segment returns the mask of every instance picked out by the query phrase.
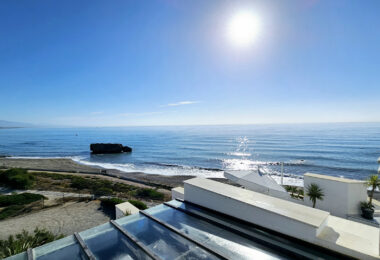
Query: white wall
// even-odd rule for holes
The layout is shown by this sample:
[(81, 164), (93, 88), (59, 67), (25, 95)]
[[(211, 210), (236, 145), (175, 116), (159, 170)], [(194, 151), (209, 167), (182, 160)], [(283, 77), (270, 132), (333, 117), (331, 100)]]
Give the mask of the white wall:
[(133, 214), (139, 213), (139, 209), (135, 207), (135, 206), (128, 202), (123, 202), (125, 203), (122, 203), (115, 205), (115, 213), (116, 219), (118, 219), (125, 216), (126, 215), (125, 213), (127, 212), (132, 215)]
[(313, 242), (315, 238), (324, 227), (330, 213), (297, 204), (281, 199), (244, 189), (206, 179), (196, 178), (184, 182), (185, 190), (185, 200), (222, 213), (277, 231), (309, 242)]
[(304, 176), (304, 180), (305, 196), (304, 201), (305, 205), (312, 206), (310, 199), (306, 194), (307, 193), (306, 189), (311, 183), (315, 183), (323, 190), (324, 194), (323, 201), (317, 200), (316, 204), (316, 208), (324, 210), (329, 212), (333, 215), (346, 218), (347, 215), (360, 214), (360, 202), (367, 199), (367, 189), (363, 181), (327, 176), (318, 174), (306, 173)]
[(184, 181), (185, 200), (199, 205), (275, 231), (351, 256), (358, 259), (380, 259), (379, 254), (379, 229), (375, 227), (332, 216), (326, 211), (315, 209), (288, 201), (237, 187), (206, 179), (198, 178), (188, 180)]
[(171, 191), (172, 197), (172, 199), (182, 199), (183, 201), (184, 197), (184, 188), (180, 187), (175, 187), (177, 188), (173, 188)]

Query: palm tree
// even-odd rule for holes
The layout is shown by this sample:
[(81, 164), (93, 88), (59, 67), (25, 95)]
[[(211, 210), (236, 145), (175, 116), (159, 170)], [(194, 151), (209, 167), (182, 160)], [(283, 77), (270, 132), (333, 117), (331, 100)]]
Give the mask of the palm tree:
[(297, 187), (295, 186), (291, 186), (290, 193), (291, 191), (291, 197), (293, 197), (294, 199), (295, 195), (294, 195), (297, 191)]
[(323, 190), (316, 184), (314, 183), (312, 183), (308, 185), (306, 189), (306, 195), (309, 196), (309, 197), (313, 204), (313, 208), (315, 208), (316, 200), (323, 200), (324, 194)]
[(285, 187), (286, 191), (291, 193), (291, 197), (295, 197), (294, 194), (295, 193), (297, 192), (297, 187), (288, 185), (286, 186)]
[(374, 193), (374, 192), (377, 187), (380, 188), (380, 180), (379, 176), (374, 174), (374, 175), (369, 176), (369, 177), (366, 182), (366, 184), (367, 186), (372, 188), (369, 195), (370, 200), (369, 201), (369, 205), (372, 205), (372, 200)]
[(303, 199), (304, 195), (304, 190), (301, 188), (300, 188), (297, 190), (298, 194), (298, 198)]

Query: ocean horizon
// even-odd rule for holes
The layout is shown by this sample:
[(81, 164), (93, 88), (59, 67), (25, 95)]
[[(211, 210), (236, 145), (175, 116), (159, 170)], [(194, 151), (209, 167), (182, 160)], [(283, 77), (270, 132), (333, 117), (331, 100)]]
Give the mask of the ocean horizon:
[[(380, 123), (332, 123), (325, 124), (228, 125), (207, 126), (98, 127), (80, 128), (13, 128), (0, 130), (0, 156), (19, 158), (70, 158), (79, 163), (127, 172), (142, 172), (150, 174), (173, 175), (191, 175), (205, 177), (223, 177), (224, 171), (255, 170), (259, 167), (261, 172), (271, 174), (278, 182), (282, 163), (284, 164), (284, 174), (288, 184), (296, 184), (302, 182), (302, 174), (310, 172), (355, 179), (364, 179), (368, 176), (377, 172), (377, 159), (380, 155)], [(90, 153), (90, 144), (99, 142), (108, 143), (120, 143), (133, 147), (133, 153), (94, 155)]]

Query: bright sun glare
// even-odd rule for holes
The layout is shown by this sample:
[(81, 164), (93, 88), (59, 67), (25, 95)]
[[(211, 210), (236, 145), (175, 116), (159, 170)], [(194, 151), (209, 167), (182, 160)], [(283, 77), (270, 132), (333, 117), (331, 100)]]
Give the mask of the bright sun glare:
[(233, 16), (231, 18), (228, 25), (228, 38), (235, 46), (240, 47), (248, 47), (253, 44), (255, 40), (256, 40), (260, 30), (260, 23), (258, 17), (252, 13), (248, 11), (244, 11), (236, 14)]

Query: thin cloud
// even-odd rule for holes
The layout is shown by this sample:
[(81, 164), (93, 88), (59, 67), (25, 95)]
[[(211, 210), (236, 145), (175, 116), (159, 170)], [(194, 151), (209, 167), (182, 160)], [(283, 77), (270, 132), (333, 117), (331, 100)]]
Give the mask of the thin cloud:
[(178, 106), (187, 105), (199, 103), (199, 101), (179, 101), (181, 102), (172, 103), (166, 104), (168, 105), (163, 105), (163, 107), (169, 107)]

